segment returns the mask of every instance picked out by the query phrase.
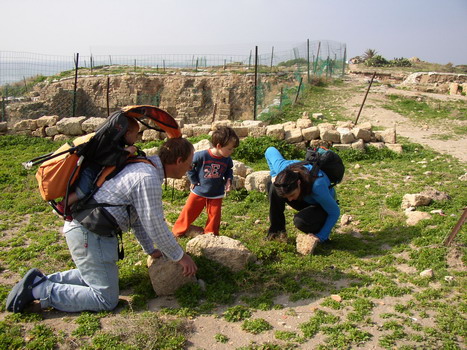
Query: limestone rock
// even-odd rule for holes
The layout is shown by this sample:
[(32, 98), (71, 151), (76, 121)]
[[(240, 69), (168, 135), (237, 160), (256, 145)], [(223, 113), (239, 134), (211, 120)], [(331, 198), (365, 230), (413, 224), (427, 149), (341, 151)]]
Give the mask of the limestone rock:
[(58, 121), (56, 125), (59, 132), (65, 135), (81, 135), (83, 134), (83, 130), (81, 126), (81, 125), (86, 119), (86, 117), (77, 117), (73, 118), (65, 118), (59, 121)]
[(414, 207), (425, 206), (430, 204), (432, 200), (431, 198), (425, 195), (419, 194), (407, 194), (403, 196), (401, 207), (403, 209)]
[(417, 224), (422, 220), (426, 220), (431, 218), (431, 216), (429, 213), (418, 211), (411, 211), (407, 210), (406, 209), (405, 214), (407, 217), (406, 224), (410, 226), (413, 226)]
[(312, 254), (319, 242), (318, 238), (312, 235), (300, 233), (298, 235), (297, 233), (296, 244), (296, 248), (297, 252), (303, 255), (307, 255)]
[(245, 268), (247, 264), (256, 260), (256, 258), (240, 241), (224, 236), (216, 236), (212, 234), (204, 234), (191, 239), (186, 246), (186, 252), (196, 256), (203, 256), (220, 264), (234, 271), (239, 271)]
[(256, 190), (262, 192), (266, 192), (266, 189), (268, 181), (270, 181), (271, 177), (269, 171), (256, 171), (258, 172), (254, 172), (246, 177), (245, 182), (245, 188), (249, 191)]
[(187, 277), (183, 275), (183, 269), (181, 265), (164, 257), (161, 257), (157, 259), (153, 259), (149, 256), (148, 262), (149, 272), (149, 276), (154, 290), (158, 296), (170, 295), (174, 294), (177, 289), (188, 283), (196, 283), (196, 277)]

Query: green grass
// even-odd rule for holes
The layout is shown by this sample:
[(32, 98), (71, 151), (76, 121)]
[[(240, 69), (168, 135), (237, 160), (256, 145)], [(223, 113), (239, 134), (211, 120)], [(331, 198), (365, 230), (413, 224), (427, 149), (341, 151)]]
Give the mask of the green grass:
[[(419, 100), (415, 98), (411, 98), (394, 95), (388, 95), (389, 101), (383, 107), (408, 117), (416, 122), (429, 124), (430, 126), (439, 125), (443, 122), (460, 121), (467, 121), (467, 107), (464, 101), (442, 101), (427, 99)], [(455, 128), (455, 133), (458, 134), (465, 131), (465, 126), (459, 126)]]
[[(46, 318), (64, 316), (53, 310), (39, 314), (7, 315), (0, 324), (0, 348), (30, 348), (45, 344), (46, 349), (61, 344), (88, 349), (138, 349), (142, 348), (183, 349), (190, 336), (189, 320), (204, 314), (219, 318), (219, 322), (236, 322), (250, 336), (267, 331), (274, 335), (275, 343), (251, 344), (244, 349), (291, 349), (320, 335), (319, 349), (328, 349), (364, 347), (369, 340), (384, 348), (402, 348), (410, 345), (420, 348), (461, 348), (465, 345), (462, 339), (466, 332), (466, 272), (458, 266), (466, 263), (466, 236), (464, 231), (459, 232), (453, 247), (443, 247), (443, 241), (458, 221), (466, 204), (465, 185), (457, 179), (465, 172), (464, 166), (449, 156), (443, 156), (402, 139), (404, 150), (402, 154), (370, 148), (367, 152), (339, 151), (347, 169), (343, 182), (336, 187), (342, 212), (353, 217), (351, 224), (346, 226), (336, 225), (328, 246), (319, 246), (313, 256), (299, 256), (294, 248), (297, 230), (292, 227), (293, 211), (286, 211), (288, 238), (285, 242), (265, 241), (268, 224), (268, 200), (263, 192), (232, 191), (224, 200), (221, 234), (242, 241), (260, 260), (237, 273), (204, 258), (194, 258), (198, 266), (198, 277), (205, 281), (207, 289), (201, 290), (198, 285), (186, 285), (174, 295), (180, 306), (146, 313), (148, 300), (156, 298), (144, 267), (146, 256), (132, 234), (124, 234), (125, 259), (119, 262), (121, 290), (128, 291), (125, 301), (121, 300), (118, 312), (101, 314), (83, 313), (67, 317), (70, 326), (63, 330), (56, 329)], [(34, 171), (26, 171), (20, 164), (36, 156), (56, 149), (59, 145), (50, 141), (19, 136), (0, 136), (0, 248), (0, 269), (6, 282), (0, 284), (1, 311), (12, 284), (31, 267), (39, 267), (47, 273), (74, 267), (63, 236), (58, 232), (62, 223), (38, 194)], [(417, 209), (428, 212), (441, 208), (446, 216), (437, 215), (414, 226), (407, 226), (401, 205), (403, 194), (421, 192), (429, 186), (450, 194), (451, 200), (434, 203)], [(241, 155), (254, 170), (266, 170), (268, 165), (256, 154), (272, 140), (262, 139), (258, 141), (246, 139)], [(163, 194), (166, 217), (171, 223), (176, 219), (188, 194), (172, 190), (169, 186)], [(299, 327), (285, 331), (255, 315), (255, 311), (270, 312), (274, 310), (289, 318), (301, 317)], [(318, 309), (305, 316), (278, 303), (277, 297), (286, 295), (289, 303), (306, 304), (316, 302)], [(434, 278), (420, 278), (419, 273), (430, 267), (434, 272)], [(227, 337), (219, 332), (213, 341), (222, 343)], [(343, 300), (338, 303), (329, 297), (337, 293)], [(204, 225), (205, 213), (194, 224)], [(180, 242), (184, 247), (189, 239), (183, 238)], [(387, 303), (384, 312), (380, 307), (383, 302)]]

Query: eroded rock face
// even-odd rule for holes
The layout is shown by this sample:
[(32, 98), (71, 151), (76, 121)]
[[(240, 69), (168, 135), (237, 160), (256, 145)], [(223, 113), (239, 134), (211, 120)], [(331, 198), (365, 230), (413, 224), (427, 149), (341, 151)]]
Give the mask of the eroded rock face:
[(230, 269), (235, 272), (244, 269), (248, 263), (255, 261), (256, 257), (239, 241), (225, 236), (216, 236), (212, 234), (204, 234), (196, 237), (189, 241), (186, 246), (186, 252), (196, 256), (203, 256), (210, 260), (212, 260)]

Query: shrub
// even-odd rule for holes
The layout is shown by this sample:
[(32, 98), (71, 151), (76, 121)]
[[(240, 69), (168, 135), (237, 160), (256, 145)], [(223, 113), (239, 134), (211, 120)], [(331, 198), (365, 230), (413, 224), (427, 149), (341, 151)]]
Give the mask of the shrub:
[(412, 65), (410, 61), (406, 58), (400, 57), (402, 58), (394, 58), (394, 59), (389, 61), (389, 65), (393, 67), (411, 67)]
[(380, 67), (388, 65), (388, 61), (383, 57), (381, 55), (377, 55), (375, 56), (370, 58), (365, 61), (365, 65), (369, 67)]
[(233, 156), (234, 159), (250, 162), (255, 162), (264, 158), (264, 153), (268, 147), (276, 147), (283, 156), (287, 159), (304, 159), (304, 151), (298, 149), (293, 145), (287, 143), (284, 141), (267, 136), (255, 138), (248, 137), (241, 141), (239, 147), (237, 147)]

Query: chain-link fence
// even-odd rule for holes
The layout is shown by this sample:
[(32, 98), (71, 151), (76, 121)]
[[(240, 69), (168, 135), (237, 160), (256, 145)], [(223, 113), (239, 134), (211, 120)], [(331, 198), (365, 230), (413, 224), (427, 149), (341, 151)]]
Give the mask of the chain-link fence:
[(258, 47), (244, 55), (125, 55), (55, 56), (38, 54), (0, 51), (0, 71), (1, 121), (30, 118), (34, 119), (44, 115), (56, 115), (63, 117), (83, 115), (90, 116), (105, 116), (122, 106), (134, 104), (148, 104), (163, 107), (175, 116), (182, 117), (188, 122), (194, 122), (221, 119), (256, 119), (259, 114), (276, 100), (281, 103), (288, 98), (286, 92), (292, 89), (299, 95), (301, 87), (315, 78), (326, 78), (344, 75), (346, 55), (345, 44), (329, 41), (309, 41), (290, 50), (275, 52), (273, 46), (269, 54), (258, 54)]

